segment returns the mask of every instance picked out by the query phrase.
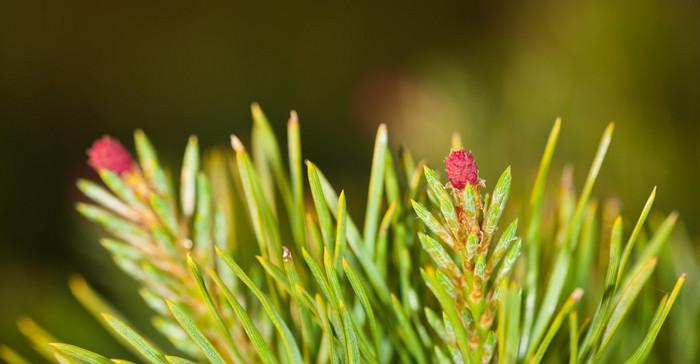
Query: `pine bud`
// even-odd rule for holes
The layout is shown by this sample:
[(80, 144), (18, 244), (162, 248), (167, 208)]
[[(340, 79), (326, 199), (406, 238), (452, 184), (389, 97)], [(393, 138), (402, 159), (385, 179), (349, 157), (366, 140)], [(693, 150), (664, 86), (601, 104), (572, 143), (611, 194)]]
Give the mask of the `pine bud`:
[(89, 165), (97, 171), (104, 170), (108, 170), (120, 175), (130, 170), (135, 166), (131, 155), (123, 146), (119, 141), (108, 136), (104, 136), (94, 142), (91, 148), (87, 150), (88, 160)]
[(451, 152), (445, 160), (445, 169), (449, 179), (450, 184), (455, 188), (463, 191), (467, 184), (476, 185), (479, 183), (478, 168), (471, 152), (466, 152), (462, 149)]

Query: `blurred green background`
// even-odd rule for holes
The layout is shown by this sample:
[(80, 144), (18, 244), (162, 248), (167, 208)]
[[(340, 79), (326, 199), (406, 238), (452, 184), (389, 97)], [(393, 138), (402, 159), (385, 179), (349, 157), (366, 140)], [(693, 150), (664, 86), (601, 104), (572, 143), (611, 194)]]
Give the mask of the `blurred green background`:
[(555, 161), (556, 172), (567, 162), (574, 163), (578, 182), (583, 178), (602, 130), (609, 121), (616, 121), (616, 135), (597, 190), (597, 196), (620, 196), (624, 214), (634, 216), (654, 185), (658, 185), (657, 209), (678, 211), (693, 237), (700, 235), (700, 207), (696, 192), (700, 182), (700, 2), (687, 0), (482, 2), (476, 1), (422, 2), (337, 2), (315, 3), (211, 2), (203, 4), (163, 2), (11, 1), (0, 2), (0, 307), (0, 340), (23, 347), (13, 323), (20, 314), (29, 314), (50, 328), (58, 328), (64, 339), (110, 354), (119, 351), (69, 295), (65, 283), (71, 272), (85, 275), (131, 317), (145, 314), (137, 305), (128, 305), (138, 297), (96, 245), (94, 233), (76, 215), (72, 206), (79, 196), (73, 182), (79, 177), (95, 177), (85, 164), (85, 150), (94, 139), (109, 133), (131, 146), (131, 132), (142, 127), (150, 135), (167, 164), (177, 168), (188, 134), (197, 134), (204, 146), (225, 145), (231, 132), (247, 137), (250, 127), (249, 104), (258, 100), (281, 135), (290, 109), (300, 113), (305, 157), (317, 162), (335, 184), (348, 190), (351, 204), (362, 205), (374, 131), (379, 122), (387, 122), (393, 147), (404, 144), (436, 166), (449, 148), (450, 133), (458, 131), (479, 162), (483, 177), (492, 181), (507, 164), (513, 165), (515, 193), (527, 194), (549, 129), (557, 116), (563, 117), (563, 129)]

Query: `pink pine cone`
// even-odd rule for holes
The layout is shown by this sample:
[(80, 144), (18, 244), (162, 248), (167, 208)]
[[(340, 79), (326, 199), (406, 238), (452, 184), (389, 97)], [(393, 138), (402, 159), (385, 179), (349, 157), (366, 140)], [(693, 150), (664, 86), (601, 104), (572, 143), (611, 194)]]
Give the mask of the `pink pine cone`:
[(451, 152), (445, 160), (445, 169), (449, 179), (450, 184), (456, 189), (463, 190), (467, 184), (478, 185), (479, 179), (477, 165), (471, 153), (462, 149)]
[(119, 141), (108, 136), (104, 136), (94, 142), (91, 148), (87, 150), (88, 160), (89, 165), (98, 171), (105, 169), (121, 175), (121, 174), (132, 169), (134, 165), (131, 155)]

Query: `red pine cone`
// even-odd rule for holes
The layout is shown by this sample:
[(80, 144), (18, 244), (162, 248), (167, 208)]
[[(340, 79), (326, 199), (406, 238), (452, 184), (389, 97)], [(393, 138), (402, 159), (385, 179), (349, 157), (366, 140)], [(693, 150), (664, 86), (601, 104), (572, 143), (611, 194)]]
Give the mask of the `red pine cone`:
[(473, 185), (477, 185), (479, 181), (478, 168), (471, 152), (466, 152), (462, 149), (451, 152), (445, 160), (445, 169), (449, 179), (450, 184), (457, 189), (462, 190), (466, 187), (467, 183)]
[(133, 168), (134, 163), (131, 155), (119, 141), (108, 136), (104, 136), (94, 142), (91, 148), (87, 150), (88, 162), (91, 167), (98, 171), (104, 169), (111, 171), (120, 175)]

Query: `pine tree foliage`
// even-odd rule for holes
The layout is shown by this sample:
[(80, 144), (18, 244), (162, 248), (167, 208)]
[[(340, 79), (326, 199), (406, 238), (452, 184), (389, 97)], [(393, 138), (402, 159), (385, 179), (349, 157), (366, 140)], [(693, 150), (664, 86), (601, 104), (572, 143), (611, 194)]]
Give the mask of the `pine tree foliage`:
[[(454, 185), (404, 148), (392, 153), (385, 125), (379, 126), (376, 136), (363, 216), (350, 216), (344, 192), (336, 189), (313, 161), (303, 162), (299, 120), (293, 111), (287, 126), (286, 152), (259, 106), (252, 105), (253, 125), (250, 149), (232, 135), (230, 151), (201, 154), (196, 136), (188, 139), (179, 176), (160, 164), (155, 148), (142, 131), (135, 132), (137, 162), (118, 170), (97, 167), (102, 182), (78, 180), (78, 188), (92, 201), (76, 205), (79, 212), (106, 232), (100, 244), (111, 253), (115, 263), (138, 283), (141, 299), (153, 312), (152, 326), (171, 344), (160, 348), (107, 302), (81, 277), (73, 277), (68, 284), (77, 299), (140, 363), (446, 363), (460, 364), (565, 362), (576, 363), (619, 362), (642, 363), (651, 355), (653, 345), (687, 277), (683, 273), (669, 292), (658, 299), (646, 291), (677, 221), (676, 212), (647, 223), (656, 194), (655, 188), (629, 232), (615, 208), (604, 210), (592, 194), (612, 137), (613, 124), (605, 130), (580, 193), (576, 192), (570, 170), (564, 170), (558, 194), (546, 195), (549, 171), (562, 123), (557, 120), (549, 136), (527, 206), (519, 219), (503, 221), (513, 182), (509, 166), (492, 186), (470, 174), (467, 185)], [(26, 317), (18, 325), (44, 359), (60, 363), (127, 363), (57, 339)], [(0, 357), (12, 364), (28, 363), (18, 352), (2, 346)], [(457, 137), (452, 150), (462, 150)], [(634, 315), (635, 327), (624, 325)]]

